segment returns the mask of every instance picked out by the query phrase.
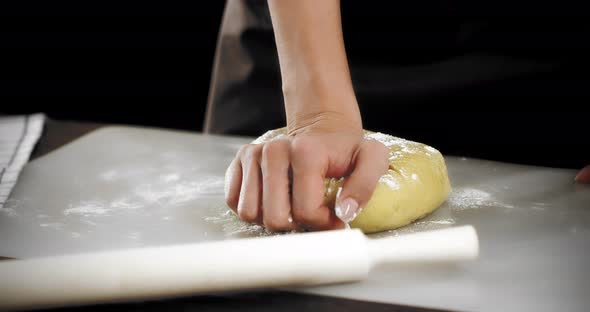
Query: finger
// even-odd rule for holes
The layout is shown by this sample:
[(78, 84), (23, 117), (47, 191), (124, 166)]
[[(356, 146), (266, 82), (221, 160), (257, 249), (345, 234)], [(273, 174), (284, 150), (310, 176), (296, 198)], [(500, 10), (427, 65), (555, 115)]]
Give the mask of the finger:
[(262, 151), (262, 158), (261, 162), (263, 191), (262, 194), (262, 205), (263, 223), (266, 229), (270, 231), (275, 231), (290, 230), (294, 229), (291, 211), (289, 188), (289, 153), (290, 145), (289, 141), (283, 140), (277, 140), (265, 144)]
[(291, 155), (291, 161), (293, 177), (292, 212), (294, 220), (306, 227), (316, 230), (339, 228), (344, 225), (323, 202), (325, 190), (324, 189), (324, 177), (327, 170), (327, 165), (328, 158), (321, 155), (328, 155), (320, 150), (314, 148), (318, 147), (307, 143), (304, 141), (296, 141), (292, 144)]
[(240, 191), (242, 180), (242, 172), (241, 161), (238, 155), (232, 161), (230, 165), (226, 171), (225, 178), (224, 191), (226, 204), (236, 213), (239, 200)]
[(388, 166), (388, 158), (389, 150), (380, 142), (373, 140), (365, 140), (361, 145), (354, 161), (354, 168), (349, 177), (345, 179), (343, 186), (337, 195), (335, 206), (335, 213), (343, 222), (348, 223), (355, 219), (360, 211), (368, 202), (372, 195), (380, 177), (387, 172)]
[(241, 164), (243, 173), (242, 177), (242, 181), (237, 209), (238, 215), (243, 221), (260, 224), (260, 215), (261, 183), (260, 160), (262, 145), (249, 145), (249, 148), (245, 151), (241, 157)]
[(590, 183), (590, 165), (589, 165), (585, 167), (576, 175), (575, 180), (576, 182), (583, 183)]

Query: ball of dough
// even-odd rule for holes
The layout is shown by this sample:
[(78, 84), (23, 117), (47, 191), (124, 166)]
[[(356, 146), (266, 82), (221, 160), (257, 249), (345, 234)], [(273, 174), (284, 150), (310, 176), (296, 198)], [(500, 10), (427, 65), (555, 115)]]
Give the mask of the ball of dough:
[[(365, 130), (365, 138), (377, 140), (389, 148), (389, 169), (380, 179), (369, 201), (354, 220), (349, 224), (353, 228), (358, 228), (366, 233), (370, 233), (394, 229), (407, 225), (433, 212), (447, 199), (451, 189), (447, 169), (444, 158), (440, 152), (431, 146), (381, 133)], [(347, 177), (342, 178), (326, 178), (325, 183), (325, 203), (333, 210), (338, 190)], [(286, 136), (286, 128), (282, 128), (269, 131), (255, 140), (252, 144), (259, 144)]]

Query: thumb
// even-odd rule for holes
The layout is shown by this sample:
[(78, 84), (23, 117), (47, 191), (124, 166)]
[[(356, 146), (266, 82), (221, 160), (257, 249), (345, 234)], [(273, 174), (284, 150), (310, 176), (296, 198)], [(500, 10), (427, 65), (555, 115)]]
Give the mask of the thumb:
[(336, 198), (335, 209), (336, 216), (344, 222), (348, 223), (355, 219), (359, 212), (370, 200), (379, 179), (388, 170), (388, 158), (389, 150), (380, 142), (373, 140), (364, 140), (361, 144), (354, 164), (354, 168), (350, 176), (345, 180), (341, 190), (339, 190)]
[(589, 165), (585, 167), (576, 175), (575, 180), (576, 182), (585, 183), (590, 183), (590, 165)]

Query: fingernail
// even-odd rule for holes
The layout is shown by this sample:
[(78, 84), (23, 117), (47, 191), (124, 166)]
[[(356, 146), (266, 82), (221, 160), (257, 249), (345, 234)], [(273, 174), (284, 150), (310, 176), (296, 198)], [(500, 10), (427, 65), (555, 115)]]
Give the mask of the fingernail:
[(357, 201), (350, 197), (338, 202), (335, 207), (335, 213), (338, 218), (347, 224), (355, 219), (357, 216), (359, 208)]
[(578, 172), (574, 179), (576, 182), (585, 183), (589, 183), (590, 181), (590, 166), (587, 166)]

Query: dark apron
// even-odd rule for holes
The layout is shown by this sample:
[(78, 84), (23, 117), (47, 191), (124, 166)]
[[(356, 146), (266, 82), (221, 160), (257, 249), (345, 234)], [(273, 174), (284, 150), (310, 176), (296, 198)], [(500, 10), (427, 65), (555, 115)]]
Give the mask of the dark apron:
[[(590, 163), (590, 115), (584, 112), (590, 100), (590, 81), (588, 77), (588, 23), (585, 18), (546, 17), (555, 8), (540, 8), (532, 13), (528, 7), (505, 6), (511, 9), (514, 17), (489, 14), (486, 18), (475, 18), (470, 3), (422, 1), (394, 5), (386, 1), (342, 1), (343, 29), (353, 83), (366, 129), (375, 130), (426, 143), (438, 148), (445, 154), (537, 165), (577, 168)], [(285, 120), (278, 60), (271, 22), (266, 1), (231, 0), (227, 2), (216, 54), (204, 132), (219, 134), (258, 136), (267, 130), (284, 126)]]

